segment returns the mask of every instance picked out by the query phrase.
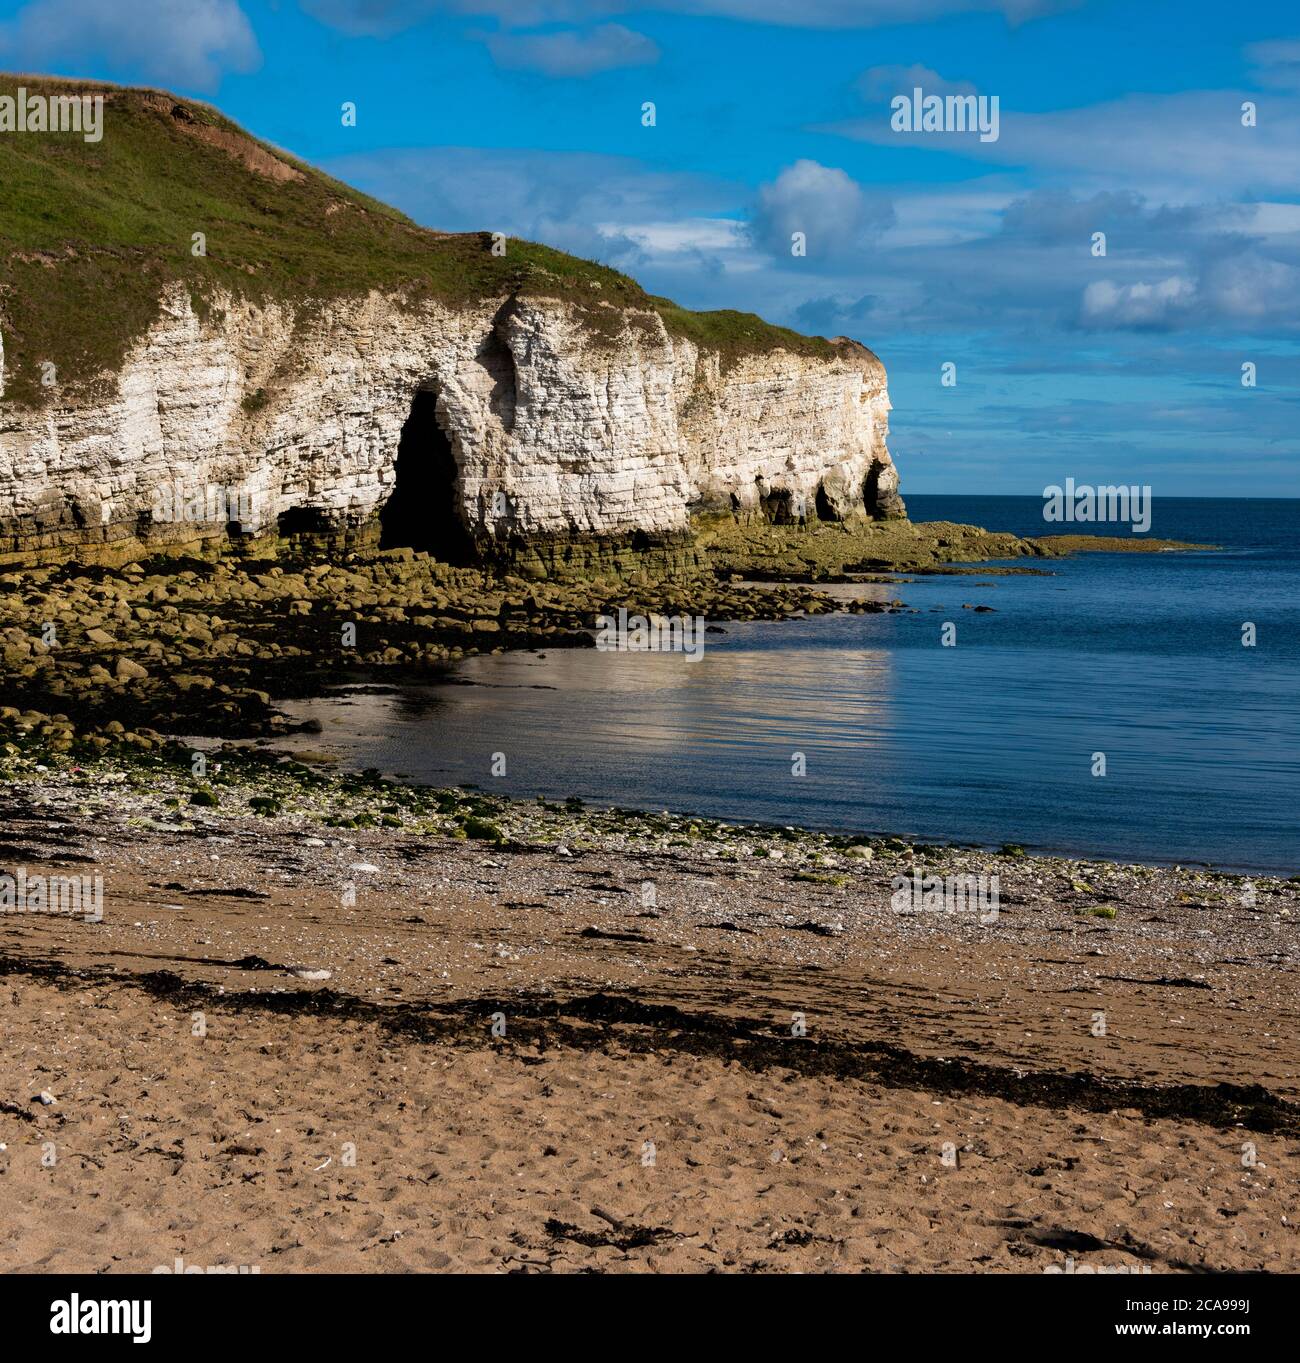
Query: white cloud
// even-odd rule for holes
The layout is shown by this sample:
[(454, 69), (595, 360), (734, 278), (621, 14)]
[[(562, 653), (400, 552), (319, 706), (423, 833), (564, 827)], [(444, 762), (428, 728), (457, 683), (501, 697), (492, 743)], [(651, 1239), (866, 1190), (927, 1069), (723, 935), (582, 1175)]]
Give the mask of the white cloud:
[(1261, 100), (1258, 127), (1242, 126), (1240, 102), (1252, 96), (1233, 91), (1197, 91), (1163, 95), (1134, 95), (1094, 106), (1039, 113), (1020, 112), (1001, 101), (999, 140), (987, 143), (962, 132), (898, 134), (890, 128), (888, 108), (822, 129), (869, 143), (966, 155), (987, 162), (1035, 170), (1045, 182), (1068, 183), (1074, 189), (1129, 187), (1150, 197), (1174, 202), (1203, 190), (1216, 197), (1237, 193), (1256, 194), (1269, 190), (1300, 191), (1300, 140), (1294, 133), (1300, 102), (1281, 94)]
[(899, 94), (911, 95), (915, 88), (920, 87), (928, 95), (962, 95), (978, 93), (976, 86), (967, 81), (948, 81), (934, 70), (918, 64), (908, 65), (877, 65), (863, 72), (855, 84), (860, 93), (869, 101), (888, 100)]
[[(891, 329), (926, 336), (954, 329), (1031, 336), (1139, 332), (1295, 334), (1300, 325), (1300, 244), (1294, 233), (1300, 205), (1215, 203), (1171, 208), (1128, 192), (1099, 192), (1083, 200), (1056, 191), (1027, 194), (1002, 175), (922, 190), (911, 184), (867, 190), (842, 170), (808, 161), (794, 163), (756, 194), (740, 183), (663, 170), (629, 157), (503, 149), (444, 148), (373, 153), (335, 161), (326, 168), (431, 225), (451, 230), (495, 230), (540, 241), (626, 270), (652, 290), (698, 307), (736, 307), (827, 334), (844, 332), (868, 341)], [(1091, 231), (1106, 230), (1111, 253), (1099, 260), (1089, 250)], [(809, 256), (791, 258), (789, 231), (807, 230)], [(1048, 363), (1039, 347), (1034, 364)]]
[(1125, 327), (1167, 327), (1189, 310), (1196, 295), (1196, 287), (1191, 280), (1176, 274), (1155, 284), (1117, 284), (1109, 279), (1095, 279), (1083, 292), (1083, 319), (1086, 323)]
[(388, 37), (420, 24), (439, 11), (458, 10), (458, 6), (442, 3), (437, 0), (298, 0), (303, 11), (327, 25), (353, 36)]
[(398, 207), (426, 226), (451, 231), (490, 230), (541, 242), (636, 273), (650, 261), (663, 258), (694, 270), (718, 268), (716, 256), (734, 251), (742, 226), (720, 215), (732, 208), (744, 189), (697, 176), (655, 170), (632, 158), (586, 153), (546, 152), (493, 148), (391, 149), (336, 159), (323, 167), (329, 172)]
[(1083, 0), (805, 0), (796, 4), (788, 0), (657, 0), (656, 7), (686, 13), (728, 17), (759, 22), (806, 27), (865, 28), (898, 24), (918, 24), (953, 15), (969, 13), (997, 13), (1014, 24), (1078, 6)]
[(527, 28), (553, 23), (576, 24), (648, 9), (702, 16), (724, 17), (785, 26), (859, 29), (928, 22), (956, 14), (999, 13), (1012, 24), (1078, 7), (1084, 0), (806, 0), (796, 5), (787, 0), (656, 0), (649, 4), (628, 0), (299, 0), (303, 8), (326, 23), (352, 33), (386, 36), (410, 27), (437, 13), (495, 17), (504, 25)]
[(665, 255), (681, 252), (700, 252), (729, 251), (746, 246), (745, 224), (735, 219), (686, 218), (679, 220), (616, 224), (609, 222), (598, 224), (599, 230), (611, 234), (618, 233), (635, 242), (649, 253)]
[(984, 180), (966, 182), (958, 186), (936, 190), (910, 185), (907, 193), (896, 192), (893, 199), (895, 221), (881, 236), (881, 245), (887, 247), (947, 246), (992, 237), (1000, 230), (1004, 212), (1016, 197), (1015, 193), (1000, 185), (994, 176)]
[(1300, 269), (1278, 260), (1265, 257), (1253, 249), (1245, 253), (1213, 259), (1206, 264), (1201, 281), (1201, 292), (1208, 309), (1241, 325), (1261, 324), (1270, 325), (1274, 320), (1294, 322), (1297, 306), (1300, 302)]
[(1241, 205), (1239, 210), (1241, 217), (1239, 230), (1262, 236), (1281, 236), (1300, 232), (1300, 204), (1275, 202), (1259, 202), (1247, 205)]
[(808, 159), (800, 159), (782, 171), (775, 181), (760, 188), (752, 229), (754, 241), (781, 257), (791, 257), (792, 233), (802, 233), (806, 241), (807, 258), (814, 263), (827, 263), (847, 258), (894, 221), (894, 210), (887, 199), (868, 196), (858, 183), (840, 169), (827, 167)]
[(804, 0), (799, 5), (786, 0), (660, 0), (652, 7), (687, 14), (717, 15), (732, 19), (748, 19), (758, 23), (774, 23), (822, 29), (874, 29), (897, 23), (924, 23), (956, 14), (1000, 14), (1012, 24), (1074, 8), (1083, 0)]
[(113, 6), (100, 0), (31, 0), (10, 23), (0, 26), (0, 50), (9, 66), (43, 70), (67, 62), (101, 60), (125, 72), (171, 87), (214, 89), (225, 70), (251, 71), (261, 64), (261, 53), (248, 20), (236, 0), (134, 0)]
[(1300, 89), (1300, 39), (1262, 41), (1248, 44), (1243, 50), (1245, 56), (1256, 69), (1256, 76), (1263, 84), (1285, 88)]
[(524, 31), (546, 24), (579, 24), (624, 10), (618, 0), (298, 0), (303, 10), (323, 23), (353, 36), (387, 38), (417, 26), (437, 14), (496, 18), (502, 26), (496, 33), (470, 32), (464, 35), (484, 42), (501, 68), (535, 70), (554, 77), (580, 77), (607, 70), (651, 64), (659, 60), (660, 50), (650, 38), (615, 22), (541, 32)]
[(1082, 317), (1086, 324), (1132, 328), (1163, 328), (1171, 326), (1188, 312), (1194, 303), (1197, 291), (1193, 281), (1183, 276), (1172, 276), (1156, 283), (1118, 284), (1110, 280), (1094, 281), (1086, 286), (1083, 293)]
[(586, 76), (600, 71), (651, 64), (658, 60), (660, 51), (652, 40), (619, 24), (603, 24), (587, 30), (573, 29), (543, 33), (503, 32), (487, 36), (487, 45), (497, 65), (510, 69), (531, 69), (556, 77)]

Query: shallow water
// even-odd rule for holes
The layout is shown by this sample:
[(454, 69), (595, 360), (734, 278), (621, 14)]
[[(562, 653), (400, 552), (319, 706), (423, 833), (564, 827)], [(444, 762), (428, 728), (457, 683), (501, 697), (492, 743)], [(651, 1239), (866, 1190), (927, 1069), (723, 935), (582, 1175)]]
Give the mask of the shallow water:
[[(692, 811), (730, 819), (896, 834), (935, 842), (1020, 843), (1028, 848), (1136, 860), (1209, 862), (1226, 868), (1290, 873), (1300, 869), (1300, 557), (1293, 543), (1297, 502), (1195, 501), (1157, 501), (1152, 535), (1222, 544), (1207, 554), (1089, 555), (1051, 566), (1051, 577), (927, 578), (880, 590), (920, 612), (725, 626), (695, 663), (678, 654), (615, 654), (588, 650), (475, 657), (457, 666), (450, 683), (331, 697), (286, 707), (325, 724), (324, 742), (348, 762), (439, 785), (471, 783), (508, 794), (578, 795), (598, 803)], [(1044, 534), (1040, 498), (910, 498), (913, 519), (954, 519), (1025, 534)], [(956, 624), (956, 647), (941, 647), (941, 626)], [(1257, 626), (1256, 646), (1241, 645), (1246, 620)], [(494, 753), (505, 753), (506, 775), (491, 775)], [(1093, 775), (1097, 753), (1105, 754), (1105, 776)], [(962, 609), (963, 603), (991, 605), (994, 614)]]

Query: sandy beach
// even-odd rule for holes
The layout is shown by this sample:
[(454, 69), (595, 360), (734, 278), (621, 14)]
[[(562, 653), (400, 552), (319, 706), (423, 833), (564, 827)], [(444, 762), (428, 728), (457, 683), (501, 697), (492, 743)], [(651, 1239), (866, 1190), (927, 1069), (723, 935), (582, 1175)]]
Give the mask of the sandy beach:
[[(3, 791), (1, 871), (103, 877), (102, 921), (26, 912), (1, 914), (0, 1270), (118, 1272), (184, 1264), (233, 1271), (922, 1271), (1162, 1273), (1300, 1269), (1300, 1048), (1297, 1044), (1300, 885), (1188, 869), (1133, 867), (716, 825), (680, 818), (500, 802), (490, 840), (417, 810), (420, 795), (336, 784), (258, 815), (254, 784), (223, 787), (219, 809), (183, 803), (164, 777), (52, 771)], [(894, 885), (911, 872), (997, 876), (997, 914), (896, 911)], [(379, 826), (336, 826), (364, 805)]]

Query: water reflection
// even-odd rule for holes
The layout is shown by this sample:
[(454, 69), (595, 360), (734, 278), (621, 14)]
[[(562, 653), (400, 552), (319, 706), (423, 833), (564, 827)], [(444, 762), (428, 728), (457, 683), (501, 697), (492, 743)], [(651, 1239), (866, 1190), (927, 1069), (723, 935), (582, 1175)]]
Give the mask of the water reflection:
[(794, 751), (804, 751), (811, 769), (817, 755), (886, 745), (894, 727), (892, 655), (883, 649), (777, 654), (710, 647), (696, 663), (674, 654), (558, 650), (543, 656), (519, 653), (470, 658), (457, 668), (455, 682), (432, 686), (350, 691), (346, 696), (285, 705), (294, 718), (321, 720), (325, 732), (319, 740), (297, 739), (298, 746), (325, 745), (342, 753), (349, 764), (371, 765), (416, 781), (484, 782), (494, 752), (507, 753), (507, 776), (493, 782), (502, 791), (611, 797), (607, 773), (624, 771), (639, 795), (658, 788), (654, 801), (676, 803), (672, 788), (682, 786), (685, 769), (702, 761), (714, 764), (714, 782), (735, 762), (736, 774), (759, 767), (788, 771)]
[[(468, 658), (445, 684), (327, 698), (285, 706), (294, 717), (320, 719), (324, 734), (297, 740), (300, 746), (331, 748), (351, 767), (371, 766), (424, 784), (472, 784), (513, 795), (579, 796), (597, 803), (675, 809), (726, 818), (998, 845), (1003, 842), (1126, 859), (1209, 861), (1228, 868), (1296, 870), (1295, 797), (1300, 788), (1300, 723), (1291, 668), (1229, 654), (1219, 659), (990, 646), (935, 647), (936, 616), (830, 617), (800, 624), (739, 624), (712, 640), (698, 663), (677, 654), (622, 654), (575, 650)], [(1092, 755), (1108, 757), (1104, 780), (1093, 775)], [(492, 776), (494, 753), (506, 754), (506, 775)], [(911, 632), (932, 636), (927, 647), (906, 646)], [(806, 774), (792, 771), (795, 753), (805, 754)]]

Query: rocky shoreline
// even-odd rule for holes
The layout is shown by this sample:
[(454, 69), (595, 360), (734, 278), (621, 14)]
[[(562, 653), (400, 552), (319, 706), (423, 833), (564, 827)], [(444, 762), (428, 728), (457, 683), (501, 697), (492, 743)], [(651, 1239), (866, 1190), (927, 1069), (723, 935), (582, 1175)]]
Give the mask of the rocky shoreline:
[[(0, 573), (0, 664), (5, 682), (0, 714), (0, 753), (35, 739), (53, 751), (87, 759), (124, 743), (150, 751), (169, 733), (234, 737), (288, 732), (271, 700), (317, 695), (342, 673), (366, 667), (396, 682), (430, 678), (469, 654), (515, 648), (591, 647), (597, 615), (623, 606), (631, 613), (699, 616), (710, 622), (906, 609), (903, 602), (868, 600), (828, 589), (847, 583), (905, 581), (908, 573), (1036, 571), (1030, 568), (966, 567), (993, 559), (1043, 563), (1077, 549), (1114, 548), (1110, 540), (1025, 540), (968, 526), (895, 522), (795, 527), (742, 525), (726, 518), (702, 527), (685, 551), (552, 561), (547, 576), (528, 577), (508, 566), (455, 567), (411, 549), (352, 551), (325, 557), (311, 540), (255, 541), (228, 552), (134, 560), (117, 567), (79, 563), (18, 567)], [(1162, 541), (1142, 541), (1145, 551), (1178, 546)]]

